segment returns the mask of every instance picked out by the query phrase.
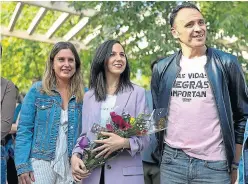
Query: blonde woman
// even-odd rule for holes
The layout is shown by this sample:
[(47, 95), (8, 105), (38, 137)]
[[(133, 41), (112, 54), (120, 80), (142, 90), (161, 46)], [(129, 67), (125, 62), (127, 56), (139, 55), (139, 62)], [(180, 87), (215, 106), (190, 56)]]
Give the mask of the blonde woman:
[(81, 65), (79, 56), (73, 44), (66, 42), (60, 42), (54, 45), (47, 62), (44, 76), (42, 82), (38, 82), (33, 85), (25, 97), (20, 114), (20, 118), (17, 132), (15, 152), (15, 162), (19, 179), (19, 183), (24, 184), (28, 184), (32, 183), (39, 184), (53, 184), (61, 183), (66, 184), (73, 183), (69, 161), (79, 132), (81, 132), (81, 126), (83, 90), (82, 80), (80, 70)]

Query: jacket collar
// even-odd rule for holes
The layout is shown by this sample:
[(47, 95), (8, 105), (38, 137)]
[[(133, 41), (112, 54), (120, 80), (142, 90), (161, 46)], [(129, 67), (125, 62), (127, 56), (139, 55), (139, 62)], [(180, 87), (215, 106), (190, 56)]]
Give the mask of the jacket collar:
[[(176, 63), (179, 67), (180, 65), (180, 60), (182, 56), (182, 49), (180, 49), (176, 54)], [(206, 50), (207, 62), (211, 60), (210, 59), (212, 56), (212, 49), (206, 45), (207, 50), (206, 48)]]
[[(114, 105), (116, 112), (116, 113), (121, 114), (121, 113), (126, 111), (126, 106), (129, 101), (129, 99), (133, 91), (132, 89), (126, 89), (124, 90), (122, 91), (124, 92), (119, 92), (117, 95), (116, 101), (115, 103), (115, 107)], [(101, 106), (102, 102), (97, 102), (95, 99), (95, 98), (93, 91), (92, 92), (92, 96), (90, 97), (94, 99), (93, 101), (92, 99), (92, 107), (94, 107), (94, 111), (97, 112), (96, 116), (97, 116), (96, 120), (101, 118)]]

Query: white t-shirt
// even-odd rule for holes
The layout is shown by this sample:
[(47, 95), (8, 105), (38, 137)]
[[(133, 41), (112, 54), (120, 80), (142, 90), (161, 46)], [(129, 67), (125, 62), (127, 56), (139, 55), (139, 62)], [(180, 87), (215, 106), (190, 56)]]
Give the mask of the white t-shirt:
[(207, 61), (207, 57), (203, 56), (191, 59), (182, 56), (181, 63), (180, 61), (181, 70), (177, 77), (172, 89), (168, 118), (168, 128), (165, 137), (165, 142), (172, 147), (182, 149), (187, 154), (192, 157), (204, 160), (226, 160), (222, 134), (216, 105), (212, 90), (204, 67)]
[(110, 120), (110, 112), (114, 111), (114, 108), (116, 101), (117, 96), (115, 95), (107, 95), (106, 99), (103, 103), (102, 101), (101, 108), (101, 126), (105, 127), (106, 125)]

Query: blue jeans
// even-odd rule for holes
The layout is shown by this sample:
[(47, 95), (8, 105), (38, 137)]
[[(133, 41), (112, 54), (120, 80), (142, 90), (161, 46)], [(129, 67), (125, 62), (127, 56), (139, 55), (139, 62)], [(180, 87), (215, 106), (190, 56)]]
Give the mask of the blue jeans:
[(228, 171), (227, 161), (206, 161), (194, 158), (189, 156), (184, 152), (180, 149), (176, 149), (172, 148), (167, 145), (166, 144), (163, 153), (162, 162), (160, 168), (161, 176), (160, 181), (161, 179), (161, 184), (231, 184), (231, 179), (230, 175)]
[(1, 184), (6, 184), (6, 175), (7, 171), (6, 156), (6, 152), (5, 147), (1, 145)]

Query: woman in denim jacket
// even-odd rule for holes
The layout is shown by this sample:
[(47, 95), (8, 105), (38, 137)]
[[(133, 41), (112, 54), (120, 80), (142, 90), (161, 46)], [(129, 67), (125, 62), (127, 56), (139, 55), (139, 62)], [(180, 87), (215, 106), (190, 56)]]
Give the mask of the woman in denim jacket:
[(44, 75), (42, 82), (38, 82), (33, 85), (25, 97), (23, 103), (20, 114), (20, 118), (17, 132), (15, 152), (15, 162), (20, 184), (27, 184), (34, 183), (39, 184), (72, 183), (73, 181), (71, 174), (69, 160), (72, 154), (72, 150), (75, 144), (81, 130), (82, 104), (83, 94), (83, 87), (80, 69), (81, 64), (79, 56), (73, 44), (66, 42), (59, 42), (54, 45), (47, 62)]
[(123, 149), (124, 151), (114, 159), (107, 161), (103, 167), (94, 169), (91, 173), (88, 173), (83, 162), (80, 158), (84, 150), (79, 147), (77, 143), (73, 151), (73, 155), (71, 159), (73, 176), (76, 181), (83, 179), (83, 184), (128, 184), (144, 184), (143, 166), (140, 153), (149, 143), (149, 136), (139, 137), (134, 136), (128, 139), (119, 136), (113, 133), (102, 133), (110, 138), (102, 140), (96, 140), (95, 134), (91, 133), (90, 130), (93, 124), (94, 123), (98, 122), (105, 127), (110, 118), (110, 112), (114, 111), (119, 114), (122, 112), (129, 113), (132, 117), (136, 117), (142, 113), (148, 112), (148, 108), (145, 95), (145, 89), (131, 83), (130, 78), (130, 71), (128, 62), (123, 48), (119, 41), (109, 40), (99, 46), (97, 50), (91, 66), (90, 89), (84, 96), (84, 100), (82, 120), (83, 124), (82, 133), (78, 140), (79, 143), (83, 136), (87, 136), (92, 141), (104, 144), (94, 150), (101, 152), (96, 156), (106, 156), (106, 157), (114, 151)]

